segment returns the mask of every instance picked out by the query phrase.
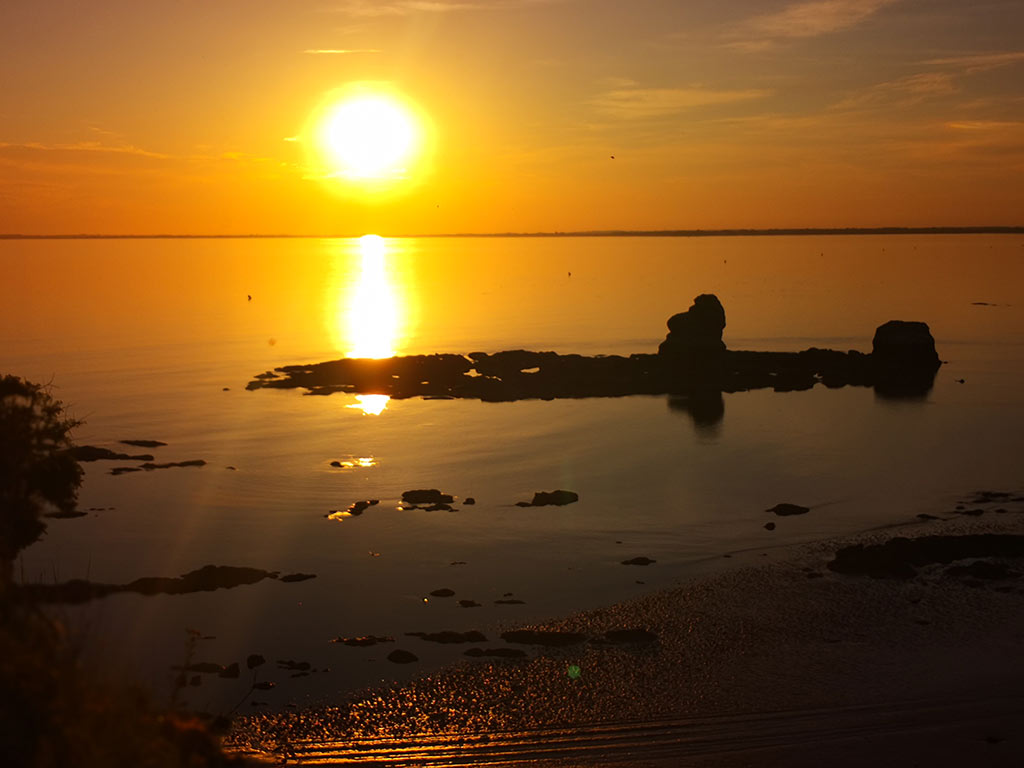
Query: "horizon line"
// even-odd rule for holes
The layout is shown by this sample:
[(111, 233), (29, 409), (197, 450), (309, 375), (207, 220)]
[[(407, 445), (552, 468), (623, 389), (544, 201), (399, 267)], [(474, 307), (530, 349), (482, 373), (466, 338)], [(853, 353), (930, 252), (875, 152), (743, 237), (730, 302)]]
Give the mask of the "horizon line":
[[(958, 226), (905, 227), (901, 226), (877, 227), (741, 228), (630, 230), (626, 229), (520, 232), (469, 232), (400, 234), (381, 236), (390, 239), (441, 238), (502, 238), (615, 237), (726, 237), (759, 236), (858, 235), (971, 234), (1024, 234), (1024, 225), (969, 225)], [(289, 234), (285, 233), (211, 234), (132, 233), (116, 234), (83, 233), (69, 234), (0, 233), (0, 240), (139, 239), (352, 239), (374, 233), (352, 234)]]

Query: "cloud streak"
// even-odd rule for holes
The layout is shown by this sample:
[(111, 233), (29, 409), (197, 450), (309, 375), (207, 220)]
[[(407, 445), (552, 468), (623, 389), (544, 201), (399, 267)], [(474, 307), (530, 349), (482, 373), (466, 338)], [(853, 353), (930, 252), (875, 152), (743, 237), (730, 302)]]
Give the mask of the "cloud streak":
[(319, 55), (338, 55), (361, 54), (378, 54), (382, 52), (380, 49), (307, 49), (303, 51), (304, 54)]
[(1005, 67), (1024, 62), (1024, 50), (1015, 52), (1006, 52), (982, 54), (976, 54), (945, 58), (933, 59), (924, 62), (924, 64), (932, 66), (951, 66), (961, 68), (967, 73), (982, 72)]
[(497, 10), (498, 9), (549, 4), (562, 0), (490, 0), (486, 2), (482, 0), (350, 0), (336, 9), (351, 16), (368, 17), (403, 16), (418, 13), (448, 13), (462, 11)]
[(714, 90), (699, 88), (642, 88), (627, 86), (613, 88), (590, 100), (589, 104), (604, 115), (624, 119), (650, 119), (663, 117), (702, 107), (727, 104), (763, 98), (770, 95), (772, 91), (755, 89), (741, 90)]
[(730, 37), (729, 47), (753, 52), (773, 48), (779, 41), (812, 38), (845, 30), (859, 25), (887, 6), (900, 0), (805, 0), (790, 4), (779, 11), (750, 18)]

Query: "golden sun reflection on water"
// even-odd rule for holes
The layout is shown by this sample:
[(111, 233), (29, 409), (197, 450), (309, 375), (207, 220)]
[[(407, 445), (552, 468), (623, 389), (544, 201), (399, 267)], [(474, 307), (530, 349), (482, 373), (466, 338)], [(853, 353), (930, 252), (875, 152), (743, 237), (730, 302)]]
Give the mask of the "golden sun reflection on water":
[[(342, 348), (348, 358), (388, 358), (397, 353), (407, 321), (404, 305), (400, 298), (401, 290), (390, 269), (388, 241), (376, 235), (365, 235), (357, 241), (358, 274), (342, 297), (338, 321)], [(347, 407), (361, 409), (366, 415), (378, 415), (384, 411), (390, 398), (383, 394), (355, 395), (357, 401)]]
[(369, 395), (355, 395), (356, 402), (345, 407), (350, 408), (362, 410), (365, 415), (378, 415), (385, 410), (390, 399), (388, 395)]

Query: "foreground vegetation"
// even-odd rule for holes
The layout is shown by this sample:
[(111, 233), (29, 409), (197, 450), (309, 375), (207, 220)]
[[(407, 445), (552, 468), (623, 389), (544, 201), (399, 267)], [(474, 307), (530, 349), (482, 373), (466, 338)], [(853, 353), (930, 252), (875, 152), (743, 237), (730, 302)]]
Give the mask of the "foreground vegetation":
[(158, 704), (148, 692), (112, 678), (84, 664), (79, 651), (63, 627), (27, 598), (13, 578), (13, 564), (20, 551), (38, 539), (46, 530), (45, 516), (74, 512), (83, 472), (72, 454), (71, 430), (78, 425), (46, 388), (11, 375), (0, 377), (0, 753), (3, 765), (12, 768), (108, 768), (115, 765), (148, 768), (205, 768), (242, 764), (241, 760), (222, 753), (218, 732), (224, 724)]

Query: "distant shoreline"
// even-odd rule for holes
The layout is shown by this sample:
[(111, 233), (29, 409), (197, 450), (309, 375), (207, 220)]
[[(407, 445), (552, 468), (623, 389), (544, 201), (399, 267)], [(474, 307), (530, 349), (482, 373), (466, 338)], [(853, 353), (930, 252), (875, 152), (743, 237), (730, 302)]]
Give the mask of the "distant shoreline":
[[(582, 231), (409, 234), (384, 236), (393, 239), (432, 238), (555, 238), (600, 237), (725, 237), (847, 235), (962, 235), (985, 234), (1024, 234), (1024, 226), (955, 226), (951, 227), (790, 228), (688, 229), (656, 230), (606, 230)], [(349, 234), (128, 234), (11, 234), (0, 234), (0, 240), (63, 240), (172, 239), (347, 239), (361, 236)]]

